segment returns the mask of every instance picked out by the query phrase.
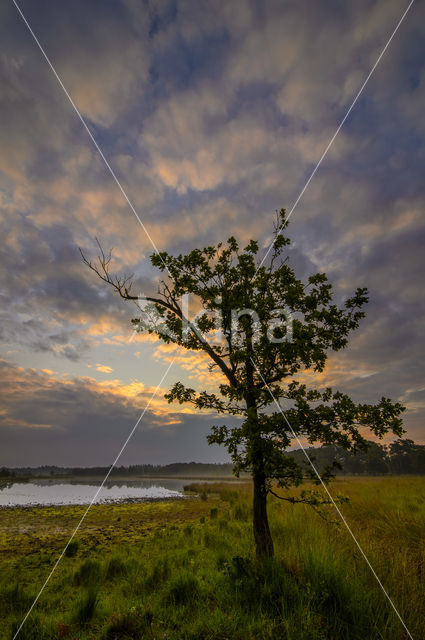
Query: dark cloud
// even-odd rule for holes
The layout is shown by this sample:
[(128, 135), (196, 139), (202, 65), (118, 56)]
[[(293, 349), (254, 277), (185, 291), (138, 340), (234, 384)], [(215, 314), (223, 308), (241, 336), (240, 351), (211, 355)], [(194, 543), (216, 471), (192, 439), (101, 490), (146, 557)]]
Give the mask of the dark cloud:
[[(265, 246), (276, 208), (290, 209), (406, 7), (397, 0), (380, 3), (364, 0), (355, 3), (240, 0), (236, 3), (175, 1), (142, 3), (133, 0), (111, 3), (60, 3), (44, 0), (35, 4), (23, 0), (22, 8), (159, 249), (178, 252), (237, 236), (244, 242), (254, 236)], [(115, 249), (117, 270), (136, 273), (136, 290), (147, 292), (157, 287), (148, 256), (153, 250), (11, 2), (1, 7), (0, 108), (1, 312), (0, 336), (6, 351), (18, 351), (21, 366), (43, 366), (52, 353), (62, 366), (80, 366), (83, 377), (90, 353), (103, 345), (102, 363), (109, 364), (112, 353), (104, 343), (112, 336), (110, 349), (118, 349), (135, 309), (125, 306), (82, 265), (77, 246), (92, 256), (96, 251), (95, 237)], [(330, 360), (329, 379), (346, 390), (371, 401), (385, 394), (403, 400), (410, 408), (406, 420), (410, 435), (424, 440), (422, 405), (424, 342), (424, 187), (425, 131), (423, 113), (425, 78), (424, 5), (415, 2), (295, 211), (289, 229), (294, 241), (289, 257), (302, 277), (321, 269), (329, 274), (340, 300), (359, 286), (369, 286), (371, 298), (366, 317), (346, 352)], [(111, 434), (133, 418), (134, 408), (108, 398), (111, 421), (82, 381), (74, 383), (72, 446), (76, 452), (84, 430), (106, 421)], [(154, 462), (180, 457), (172, 427), (162, 427), (150, 451)], [(70, 390), (58, 384), (37, 393), (41, 417), (57, 402), (64, 407)], [(31, 441), (61, 452), (58, 425), (43, 429), (23, 428)], [(194, 417), (185, 417), (180, 433), (196, 450), (203, 453)], [(4, 451), (15, 451), (21, 432), (10, 425), (4, 427)], [(150, 385), (153, 365), (148, 356), (141, 364), (140, 375)], [(92, 413), (83, 413), (84, 406), (96, 406)], [(59, 429), (71, 429), (64, 417)], [(127, 377), (124, 357), (120, 377)]]
[[(110, 464), (123, 444), (152, 394), (153, 389), (148, 389), (131, 398), (119, 395), (87, 378), (60, 379), (48, 374), (31, 370), (24, 371), (4, 361), (0, 361), (0, 384), (2, 400), (2, 413), (0, 417), (0, 436), (2, 443), (0, 465), (17, 466), (49, 464), (90, 466)], [(212, 424), (221, 424), (223, 420), (203, 415), (199, 416), (160, 412), (156, 408), (147, 411), (121, 460), (122, 464), (148, 463), (154, 460), (158, 463), (168, 463), (176, 460), (189, 461), (201, 458), (206, 461), (222, 461), (227, 458), (224, 450), (207, 446), (205, 437)]]

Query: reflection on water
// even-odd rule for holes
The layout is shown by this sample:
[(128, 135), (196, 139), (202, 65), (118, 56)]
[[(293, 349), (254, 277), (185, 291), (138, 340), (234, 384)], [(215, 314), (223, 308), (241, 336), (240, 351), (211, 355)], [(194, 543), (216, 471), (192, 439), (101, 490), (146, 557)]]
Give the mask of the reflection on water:
[[(54, 505), (67, 504), (89, 504), (93, 499), (101, 483), (101, 479), (97, 480), (80, 481), (53, 479), (38, 479), (28, 482), (8, 482), (0, 485), (0, 506)], [(114, 481), (107, 481), (93, 502), (100, 503), (113, 501), (136, 500), (148, 500), (164, 498), (178, 498), (183, 496), (183, 486), (188, 482), (183, 479), (142, 479), (144, 480)]]

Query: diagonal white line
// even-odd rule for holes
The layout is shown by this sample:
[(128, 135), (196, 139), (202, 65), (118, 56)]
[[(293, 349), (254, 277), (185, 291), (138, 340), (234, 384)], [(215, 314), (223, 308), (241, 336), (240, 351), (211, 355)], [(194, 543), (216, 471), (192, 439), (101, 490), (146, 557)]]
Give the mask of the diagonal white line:
[(269, 386), (265, 380), (253, 358), (251, 356), (251, 360), (259, 376), (269, 393), (271, 397), (285, 421), (293, 437), (297, 442), (322, 485), (329, 498), (352, 538), (382, 590), (405, 630), (409, 638), (413, 640), (413, 638), (396, 607), (379, 578), (361, 546), (339, 508), (322, 479), (318, 471), (290, 423), (286, 415), (282, 409), (279, 402), (275, 397)]
[(143, 222), (139, 216), (117, 176), (105, 156), (101, 148), (89, 128), (87, 124), (66, 88), (52, 63), (16, 1), (12, 1), (38, 47), (69, 101), (78, 117), (93, 143), (96, 149), (100, 155), (111, 175), (143, 230), (148, 238), (153, 248), (160, 258), (164, 266), (168, 273), (170, 273), (157, 247)]
[[(168, 270), (154, 242), (101, 149), (50, 60), (24, 15), (16, 1), (12, 0), (21, 17), (80, 120), (129, 206), (168, 272)], [(169, 371), (175, 359), (173, 359), (126, 440), (71, 536), (44, 583), (14, 636), (13, 640), (17, 637), (27, 619), (55, 571), (70, 543), (76, 534), (128, 443), (134, 433), (162, 383)], [(402, 618), (369, 561), (315, 467), (285, 415), (254, 361), (252, 359), (253, 364), (292, 433), (320, 481), (334, 506), (364, 558), (411, 640), (413, 639)], [(414, 1), (412, 0), (408, 6), (357, 94), (326, 148), (277, 233), (280, 234), (286, 222), (292, 214), (321, 164), (377, 66)], [(258, 268), (262, 265), (274, 244), (272, 242)]]
[(111, 473), (143, 418), (151, 403), (168, 373), (175, 360), (174, 357), (151, 396), (141, 414), (129, 434), (116, 457), (110, 467), (100, 486), (99, 486), (90, 503), (78, 523), (67, 543), (63, 549), (33, 602), (12, 639), (15, 640), (40, 597), (50, 580), (63, 557), (69, 545), (75, 536), (82, 524)]
[[(415, 0), (411, 0), (392, 33), (377, 59), (356, 95), (347, 111), (325, 149), (310, 175), (308, 179), (289, 212), (282, 223), (278, 231), (277, 235), (280, 235), (286, 223), (290, 218), (292, 214), (327, 154), (329, 150), (351, 112), (387, 49), (411, 7), (414, 1)], [(262, 260), (257, 268), (257, 271), (263, 264), (272, 249), (275, 239), (274, 238)]]
[[(160, 258), (164, 266), (168, 273), (170, 273), (157, 247), (140, 217), (103, 152), (65, 86), (34, 32), (16, 1), (12, 0), (17, 10), (46, 61), (65, 94), (78, 117), (110, 173), (112, 177), (149, 240), (153, 248)], [(92, 499), (50, 572), (12, 639), (15, 640), (23, 627), (25, 623), (57, 568), (64, 555), (66, 550), (78, 531), (107, 480), (136, 430), (174, 362), (176, 358), (173, 358), (152, 395), (114, 460), (101, 484), (98, 488)]]

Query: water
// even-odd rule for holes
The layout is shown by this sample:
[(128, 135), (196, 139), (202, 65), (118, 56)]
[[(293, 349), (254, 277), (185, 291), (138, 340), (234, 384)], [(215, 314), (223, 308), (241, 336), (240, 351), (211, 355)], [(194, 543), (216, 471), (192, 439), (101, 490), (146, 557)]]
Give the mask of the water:
[[(0, 506), (62, 505), (83, 504), (91, 503), (101, 483), (101, 480), (77, 481), (56, 479), (39, 479), (28, 482), (12, 482), (5, 484), (0, 484)], [(111, 480), (104, 485), (93, 503), (104, 503), (130, 500), (146, 500), (183, 497), (183, 486), (194, 480), (176, 479), (144, 479), (140, 480), (117, 481)]]

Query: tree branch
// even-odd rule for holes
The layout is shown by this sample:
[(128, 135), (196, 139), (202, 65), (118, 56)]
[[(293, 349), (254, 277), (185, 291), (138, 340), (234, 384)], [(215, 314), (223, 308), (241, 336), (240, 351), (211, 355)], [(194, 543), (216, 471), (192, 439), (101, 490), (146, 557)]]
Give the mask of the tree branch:
[[(204, 337), (200, 335), (195, 326), (184, 316), (180, 307), (175, 300), (168, 286), (163, 282), (164, 289), (166, 293), (159, 292), (164, 298), (157, 298), (150, 296), (135, 296), (131, 294), (132, 281), (133, 275), (125, 275), (121, 278), (116, 275), (111, 275), (109, 267), (112, 257), (112, 248), (107, 256), (96, 237), (96, 241), (100, 251), (98, 258), (99, 266), (97, 266), (87, 259), (80, 246), (79, 251), (85, 264), (104, 282), (110, 285), (123, 299), (132, 301), (145, 300), (161, 306), (177, 316), (183, 321), (187, 323), (199, 345), (212, 359), (217, 365), (232, 385), (237, 386), (238, 383), (233, 370), (229, 367), (220, 355), (215, 351)], [(172, 303), (168, 302), (171, 298)]]

